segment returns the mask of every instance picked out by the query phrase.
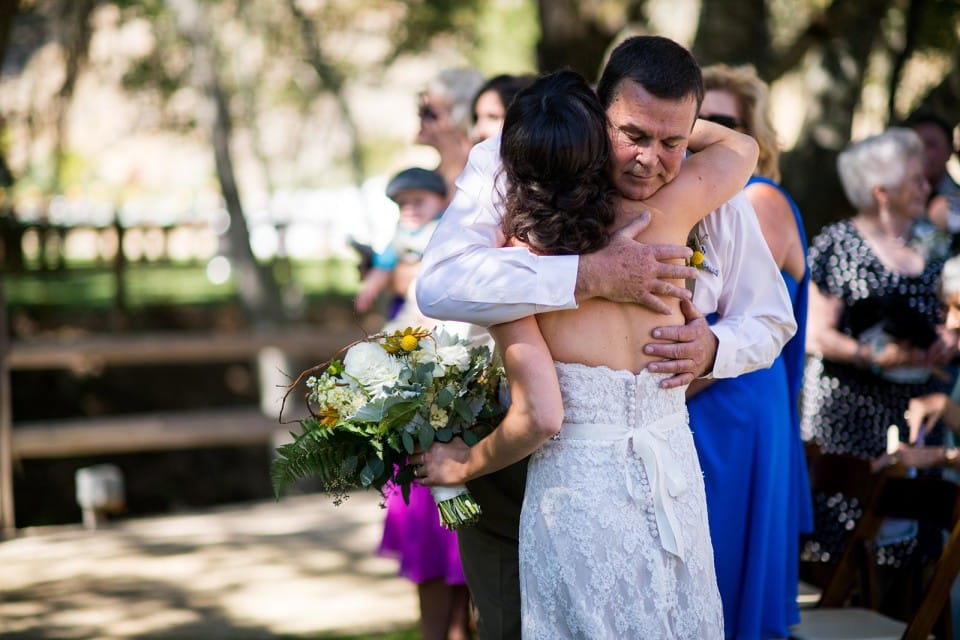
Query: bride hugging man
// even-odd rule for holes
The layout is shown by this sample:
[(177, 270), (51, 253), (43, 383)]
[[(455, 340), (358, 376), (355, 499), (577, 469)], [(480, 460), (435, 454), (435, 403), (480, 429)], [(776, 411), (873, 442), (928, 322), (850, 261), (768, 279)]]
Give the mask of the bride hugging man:
[[(501, 136), (476, 146), (457, 184), (458, 191), (427, 248), (418, 283), (418, 301), (426, 315), (487, 325), (503, 356), (513, 403), (499, 428), (471, 449), (458, 440), (412, 457), (424, 484), (443, 485), (465, 481), (484, 511), (479, 525), (459, 531), (461, 554), (484, 638), (723, 638), (723, 621), (709, 536), (702, 475), (687, 422), (684, 391), (691, 380), (707, 372), (724, 378), (769, 365), (796, 329), (786, 292), (751, 209), (739, 192), (755, 168), (758, 147), (750, 137), (696, 118), (704, 91), (699, 67), (688, 51), (666, 38), (640, 35), (615, 48), (594, 93), (579, 75), (566, 71), (545, 76), (513, 100)], [(682, 279), (695, 279), (699, 271), (685, 266), (687, 233), (704, 219), (698, 237), (711, 268), (695, 287), (696, 309)], [(702, 314), (719, 310), (720, 320), (709, 329)]]

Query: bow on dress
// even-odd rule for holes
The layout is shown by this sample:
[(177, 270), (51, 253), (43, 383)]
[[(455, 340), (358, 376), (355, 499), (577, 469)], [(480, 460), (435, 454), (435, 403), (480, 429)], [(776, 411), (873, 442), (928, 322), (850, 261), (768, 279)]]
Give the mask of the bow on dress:
[[(564, 423), (559, 434), (565, 438), (607, 440), (619, 440), (623, 443), (625, 459), (634, 458), (641, 462), (646, 472), (651, 491), (657, 528), (663, 549), (683, 560), (684, 550), (680, 533), (681, 527), (676, 511), (677, 499), (687, 490), (687, 483), (682, 473), (682, 468), (670, 445), (670, 440), (679, 428), (686, 428), (686, 413), (678, 412), (663, 417), (651, 423), (633, 426), (595, 423)], [(629, 465), (624, 465), (625, 486), (628, 493), (635, 501), (642, 501), (644, 497), (636, 486), (629, 471)]]

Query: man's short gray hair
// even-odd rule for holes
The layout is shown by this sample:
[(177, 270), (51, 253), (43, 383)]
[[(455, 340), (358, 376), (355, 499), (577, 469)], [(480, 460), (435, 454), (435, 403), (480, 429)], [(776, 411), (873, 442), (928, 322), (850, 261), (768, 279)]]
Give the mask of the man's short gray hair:
[(907, 160), (911, 157), (923, 158), (924, 151), (922, 141), (914, 131), (906, 128), (890, 128), (882, 133), (852, 144), (838, 155), (837, 166), (841, 182), (846, 195), (851, 204), (858, 209), (868, 208), (876, 203), (872, 191), (873, 187), (895, 188), (901, 186), (905, 179)]

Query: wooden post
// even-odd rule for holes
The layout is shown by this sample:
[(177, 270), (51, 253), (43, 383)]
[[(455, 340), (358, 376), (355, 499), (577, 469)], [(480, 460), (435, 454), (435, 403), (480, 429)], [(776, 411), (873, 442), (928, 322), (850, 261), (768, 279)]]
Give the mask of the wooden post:
[(114, 214), (113, 226), (116, 232), (117, 242), (117, 251), (113, 263), (113, 269), (115, 286), (114, 303), (114, 319), (125, 317), (127, 308), (127, 294), (125, 278), (126, 258), (123, 247), (125, 229), (121, 221), (119, 205), (117, 205)]
[(10, 374), (8, 359), (10, 349), (7, 322), (7, 309), (4, 288), (4, 274), (0, 271), (0, 537), (11, 537), (15, 532), (15, 524), (13, 494), (12, 439), (12, 404)]

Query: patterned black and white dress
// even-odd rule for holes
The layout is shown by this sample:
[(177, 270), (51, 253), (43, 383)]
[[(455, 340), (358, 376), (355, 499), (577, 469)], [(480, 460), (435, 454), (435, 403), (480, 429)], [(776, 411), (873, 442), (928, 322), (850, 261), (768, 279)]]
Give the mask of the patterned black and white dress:
[[(902, 441), (908, 435), (903, 415), (911, 398), (939, 389), (940, 384), (933, 378), (917, 383), (892, 382), (871, 370), (828, 360), (819, 355), (808, 358), (804, 379), (801, 427), (804, 439), (817, 442), (825, 453), (844, 453), (873, 458), (885, 454), (887, 429), (892, 425), (899, 425)], [(940, 250), (932, 251), (920, 275), (907, 275), (891, 271), (881, 262), (849, 219), (826, 226), (810, 245), (809, 257), (811, 280), (823, 294), (840, 299), (845, 306), (837, 330), (848, 335), (854, 336), (854, 321), (849, 309), (866, 300), (884, 298), (914, 310), (934, 325), (941, 323), (942, 307), (937, 294), (937, 285), (946, 254)], [(861, 512), (862, 506), (840, 496), (815, 496), (815, 533), (806, 542), (802, 554), (803, 560), (815, 562), (836, 562), (847, 538)], [(880, 547), (877, 558), (879, 564), (900, 566), (917, 548), (916, 539), (911, 536), (903, 541)]]

